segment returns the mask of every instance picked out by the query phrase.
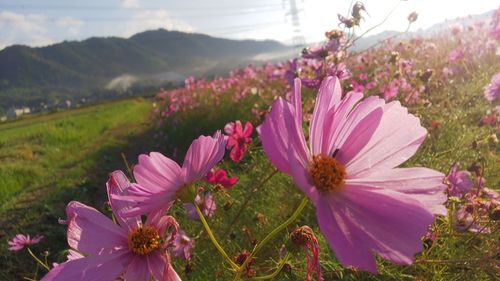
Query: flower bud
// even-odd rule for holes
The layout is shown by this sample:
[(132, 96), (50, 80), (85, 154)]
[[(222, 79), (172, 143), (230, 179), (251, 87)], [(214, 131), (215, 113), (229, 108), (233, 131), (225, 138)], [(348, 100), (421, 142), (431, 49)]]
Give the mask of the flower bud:
[(418, 18), (418, 14), (414, 11), (415, 12), (410, 13), (407, 18), (410, 23), (411, 23), (415, 22)]

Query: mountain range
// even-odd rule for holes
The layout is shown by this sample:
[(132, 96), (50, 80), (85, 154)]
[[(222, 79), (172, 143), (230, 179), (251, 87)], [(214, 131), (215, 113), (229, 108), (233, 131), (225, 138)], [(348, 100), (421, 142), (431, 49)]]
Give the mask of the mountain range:
[(105, 38), (94, 37), (83, 41), (68, 41), (44, 47), (35, 48), (19, 45), (10, 46), (0, 51), (0, 108), (6, 109), (11, 106), (32, 106), (42, 103), (48, 103), (63, 99), (73, 99), (90, 98), (94, 96), (121, 94), (132, 86), (141, 88), (166, 85), (180, 81), (187, 75), (212, 75), (225, 72), (240, 65), (254, 62), (256, 57), (262, 54), (287, 51), (291, 48), (276, 41), (234, 40), (217, 38), (201, 34), (170, 31), (159, 29), (140, 33), (128, 38), (109, 37)]
[[(56, 104), (67, 99), (74, 101), (95, 101), (129, 95), (143, 94), (148, 92), (152, 94), (161, 87), (171, 87), (180, 84), (187, 75), (203, 76), (224, 75), (232, 68), (246, 64), (288, 59), (296, 55), (297, 49), (272, 40), (259, 41), (251, 40), (233, 40), (217, 38), (202, 34), (177, 32), (159, 29), (140, 33), (129, 38), (107, 37), (95, 37), (80, 41), (68, 41), (44, 47), (33, 48), (26, 46), (16, 45), (0, 50), (0, 114), (12, 106), (20, 107), (25, 106), (36, 107), (41, 105)], [(489, 23), (493, 10), (482, 14), (455, 19), (436, 24), (428, 28), (402, 34), (396, 31), (386, 31), (359, 39), (350, 51), (358, 51), (368, 48), (385, 39), (403, 40), (413, 36), (429, 37), (457, 24), (468, 26), (479, 20)]]

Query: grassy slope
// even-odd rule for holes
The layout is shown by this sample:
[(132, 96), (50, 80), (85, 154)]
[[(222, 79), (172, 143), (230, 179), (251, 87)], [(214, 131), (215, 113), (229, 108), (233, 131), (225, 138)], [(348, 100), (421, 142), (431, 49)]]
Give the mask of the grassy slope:
[[(128, 158), (135, 158), (136, 147), (146, 147), (143, 136), (149, 127), (151, 103), (142, 99), (135, 99), (101, 104), (96, 106), (41, 116), (6, 124), (0, 125), (0, 240), (5, 241), (16, 233), (42, 234), (47, 237), (40, 246), (54, 253), (49, 259), (56, 259), (56, 253), (65, 248), (64, 229), (57, 225), (57, 217), (64, 217), (64, 205), (71, 200), (79, 200), (95, 206), (101, 206), (104, 200), (104, 185), (107, 173), (124, 166), (119, 153), (124, 152)], [(27, 253), (17, 254), (10, 254), (5, 247), (0, 247), (0, 280), (20, 280), (21, 276), (30, 276), (35, 269), (35, 265), (27, 260)]]

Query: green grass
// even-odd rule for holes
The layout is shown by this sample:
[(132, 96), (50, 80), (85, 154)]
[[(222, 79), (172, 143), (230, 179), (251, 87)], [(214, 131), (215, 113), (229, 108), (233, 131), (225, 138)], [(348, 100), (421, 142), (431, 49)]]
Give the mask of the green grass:
[[(125, 154), (127, 158), (135, 158), (140, 151), (150, 143), (150, 138), (144, 136), (149, 134), (150, 123), (151, 102), (143, 99), (135, 99), (106, 103), (90, 107), (40, 116), (0, 125), (0, 237), (4, 242), (16, 233), (43, 234), (46, 238), (43, 244), (48, 251), (56, 250), (52, 258), (61, 250), (65, 248), (64, 229), (57, 225), (58, 217), (64, 218), (64, 205), (71, 200), (79, 200), (88, 204), (103, 204), (104, 193), (103, 189), (107, 174), (115, 169), (124, 169), (121, 153)], [(9, 253), (5, 247), (0, 247), (0, 280), (18, 280), (25, 276), (29, 276), (35, 269), (34, 264), (30, 263), (26, 255)]]

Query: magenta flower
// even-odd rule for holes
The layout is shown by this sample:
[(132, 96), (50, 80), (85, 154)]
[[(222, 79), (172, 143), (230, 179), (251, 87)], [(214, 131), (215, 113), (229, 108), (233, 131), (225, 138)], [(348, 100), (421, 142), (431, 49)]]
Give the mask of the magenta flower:
[(244, 130), (240, 120), (236, 120), (238, 121), (227, 123), (224, 129), (227, 135), (228, 135), (227, 146), (228, 149), (231, 149), (230, 155), (229, 155), (232, 160), (237, 163), (242, 159), (247, 149), (247, 146), (252, 142), (250, 137), (253, 131), (253, 127), (251, 123), (247, 121), (245, 124)]
[(296, 79), (292, 99), (288, 102), (281, 98), (277, 98), (263, 124), (257, 130), (261, 138), (264, 150), (272, 163), (281, 171), (291, 176), (300, 190), (305, 193), (316, 207), (317, 220), (321, 231), (342, 264), (376, 272), (375, 254), (399, 264), (411, 264), (413, 256), (422, 249), (421, 238), (435, 219), (433, 214), (446, 214), (446, 209), (443, 205), (447, 198), (444, 193), (443, 174), (423, 167), (409, 168), (395, 168), (414, 154), (425, 138), (427, 131), (420, 125), (420, 121), (397, 102), (386, 103), (380, 98), (372, 96), (361, 101), (363, 94), (351, 91), (342, 99), (341, 86), (336, 78), (328, 77), (322, 82), (316, 100), (307, 143), (302, 128), (301, 80)]
[[(209, 218), (213, 216), (215, 212), (216, 208), (216, 204), (210, 192), (199, 192), (195, 198), (194, 202), (200, 209), (205, 217)], [(184, 203), (183, 205), (187, 212), (189, 219), (194, 220), (198, 220), (200, 219), (193, 203)]]
[(473, 187), (473, 183), (470, 179), (470, 172), (466, 171), (458, 171), (460, 164), (459, 162), (456, 162), (451, 168), (446, 178), (449, 184), (448, 192), (449, 196), (459, 197), (460, 198), (469, 190)]
[[(126, 194), (130, 185), (125, 175), (120, 171), (114, 171), (107, 183), (108, 194), (112, 209), (119, 225), (95, 209), (75, 201), (69, 203), (66, 210), (68, 218), (68, 243), (71, 248), (85, 254), (85, 257), (75, 257), (55, 267), (44, 277), (41, 281), (60, 280), (115, 280), (121, 276), (126, 280), (136, 280), (149, 281), (151, 276), (156, 280), (181, 280), (170, 264), (167, 248), (171, 247), (177, 235), (178, 225), (173, 217), (157, 214), (149, 216), (144, 224), (139, 216), (127, 218), (123, 216), (123, 211), (131, 207), (128, 203), (113, 200), (110, 194)], [(172, 228), (172, 233), (167, 232)]]
[(40, 241), (45, 237), (41, 235), (31, 238), (30, 235), (18, 234), (12, 239), (12, 240), (8, 241), (9, 249), (11, 251), (17, 251), (21, 250), (26, 246), (34, 245), (40, 242)]
[(486, 99), (491, 102), (492, 102), (499, 98), (500, 96), (500, 73), (496, 73), (492, 78), (490, 83), (486, 86), (484, 94)]
[(219, 130), (213, 137), (205, 136), (200, 136), (197, 140), (193, 141), (186, 154), (182, 168), (174, 161), (157, 152), (152, 152), (148, 155), (143, 154), (139, 156), (139, 162), (134, 168), (134, 174), (137, 184), (132, 184), (128, 191), (130, 196), (121, 196), (113, 195), (116, 199), (131, 202), (133, 206), (125, 212), (127, 216), (134, 216), (149, 213), (149, 212), (168, 209), (174, 200), (178, 198), (179, 194), (183, 188), (187, 188), (195, 182), (203, 178), (224, 156), (226, 141)]
[(191, 258), (191, 251), (194, 246), (194, 242), (191, 238), (186, 235), (184, 231), (181, 230), (176, 237), (173, 243), (173, 252), (174, 256), (178, 257), (182, 257), (184, 260), (189, 261)]
[(206, 181), (214, 185), (222, 185), (223, 187), (228, 189), (232, 187), (237, 181), (237, 177), (235, 176), (228, 178), (227, 173), (224, 169), (212, 169), (212, 170), (208, 172), (205, 178)]

